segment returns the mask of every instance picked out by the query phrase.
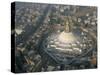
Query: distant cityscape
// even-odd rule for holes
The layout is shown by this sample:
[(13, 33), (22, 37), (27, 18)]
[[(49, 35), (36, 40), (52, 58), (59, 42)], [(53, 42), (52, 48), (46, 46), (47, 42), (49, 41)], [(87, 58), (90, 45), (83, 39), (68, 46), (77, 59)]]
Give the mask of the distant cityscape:
[[(16, 2), (15, 9), (15, 46), (16, 44), (15, 53), (15, 72), (19, 73), (28, 72), (41, 72), (52, 71), (69, 70), (86, 69), (97, 68), (97, 7), (93, 6), (80, 6), (70, 5), (46, 4), (32, 3)], [(68, 33), (70, 32), (65, 32), (64, 29), (65, 29), (65, 25), (68, 20), (69, 27), (70, 26), (71, 34)], [(67, 41), (62, 44), (60, 41), (59, 43), (57, 38), (61, 39), (59, 40), (62, 41)], [(71, 42), (67, 40), (65, 40), (68, 39), (73, 41)], [(68, 30), (68, 26), (66, 25), (67, 30)], [(68, 37), (69, 35), (70, 37), (70, 38)], [(73, 42), (74, 40), (74, 44)], [(80, 54), (79, 52), (80, 50)]]

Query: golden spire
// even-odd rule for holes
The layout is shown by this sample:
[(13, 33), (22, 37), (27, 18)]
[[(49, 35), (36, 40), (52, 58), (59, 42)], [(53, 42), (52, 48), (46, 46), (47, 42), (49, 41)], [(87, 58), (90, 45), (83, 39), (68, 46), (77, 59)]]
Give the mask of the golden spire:
[(72, 31), (70, 29), (69, 21), (68, 18), (67, 18), (64, 23), (65, 29), (64, 27), (64, 31), (68, 33), (68, 32)]

